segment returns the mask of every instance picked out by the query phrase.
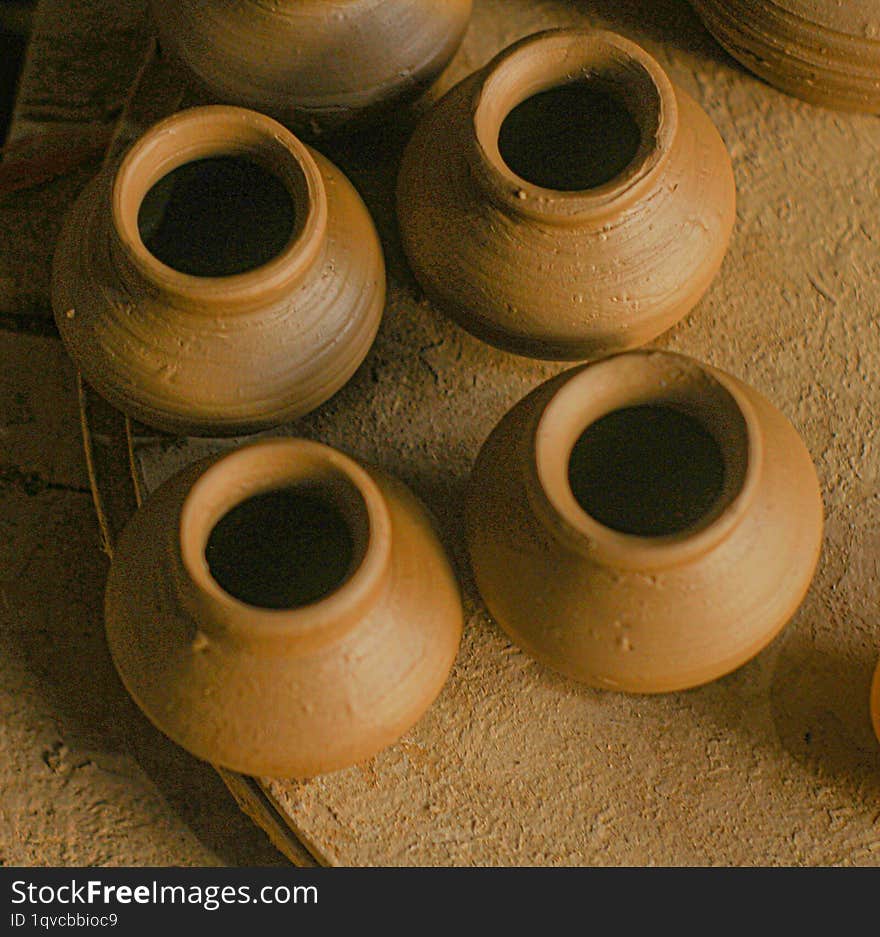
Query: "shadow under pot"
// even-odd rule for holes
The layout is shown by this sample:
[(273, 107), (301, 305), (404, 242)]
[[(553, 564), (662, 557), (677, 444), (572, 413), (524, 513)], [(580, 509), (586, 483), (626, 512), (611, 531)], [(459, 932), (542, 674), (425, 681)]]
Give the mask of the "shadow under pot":
[(534, 391), (509, 412), (485, 442), (470, 480), (466, 508), (467, 537), (477, 586), (492, 616), (521, 648), (556, 671), (599, 688), (645, 693), (681, 690), (711, 681), (737, 668), (765, 647), (796, 611), (811, 582), (820, 552), (823, 524), (821, 496), (812, 460), (793, 426), (764, 397), (729, 375), (681, 355), (649, 351), (629, 353), (562, 374)]
[(692, 5), (716, 40), (735, 58), (751, 71), (781, 90), (811, 103), (835, 109), (880, 113), (880, 14), (876, 0), (745, 0), (691, 0)]
[(156, 490), (125, 529), (117, 546), (106, 589), (106, 628), (114, 663), (133, 698), (157, 727), (197, 757), (248, 775), (306, 778), (350, 766), (392, 744), (418, 720), (440, 692), (456, 657), (463, 624), (458, 584), (425, 510), (403, 484), (324, 445), (304, 440), (278, 439), (257, 443), (185, 469)]
[(466, 32), (472, 9), (472, 0), (445, 0), (429, 3), (421, 0), (246, 0), (151, 0), (150, 5), (162, 46), (180, 60), (201, 87), (220, 101), (251, 107), (310, 133), (331, 130), (355, 119), (362, 121), (385, 117), (398, 103), (416, 97), (430, 86), (452, 59)]
[(735, 185), (729, 155), (713, 123), (689, 95), (674, 87), (658, 63), (636, 44), (609, 32), (571, 28), (538, 34), (511, 46), (486, 67), (451, 90), (420, 123), (404, 155), (398, 183), (398, 213), (403, 245), (413, 271), (428, 297), (474, 335), (503, 349), (536, 358), (566, 360), (593, 359), (644, 344), (683, 317), (702, 298), (722, 263), (735, 221)]
[(52, 305), (67, 350), (89, 383), (117, 408), (151, 426), (174, 433), (219, 436), (252, 432), (301, 417), (325, 401), (349, 380), (373, 344), (384, 306), (386, 284), (382, 249), (370, 215), (352, 185), (338, 169), (272, 119), (244, 109), (217, 106), (186, 110), (155, 125), (114, 165), (102, 172), (81, 195), (65, 219), (53, 263)]

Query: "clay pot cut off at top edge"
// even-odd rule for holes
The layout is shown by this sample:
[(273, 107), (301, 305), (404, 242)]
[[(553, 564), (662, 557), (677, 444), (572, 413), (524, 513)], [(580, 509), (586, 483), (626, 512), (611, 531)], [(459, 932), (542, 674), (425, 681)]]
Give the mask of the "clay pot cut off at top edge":
[(69, 354), (90, 384), (120, 410), (156, 428), (184, 434), (220, 436), (252, 432), (300, 417), (325, 401), (349, 380), (370, 349), (379, 326), (385, 299), (385, 267), (379, 238), (367, 210), (353, 186), (337, 168), (269, 117), (236, 107), (212, 106), (180, 112), (150, 129), (119, 162), (105, 170), (82, 194), (65, 219), (53, 263), (52, 302), (58, 327)]
[(637, 45), (610, 32), (569, 28), (541, 33), (521, 40), (447, 94), (421, 122), (405, 154), (398, 183), (398, 215), (404, 247), (414, 273), (429, 298), (474, 335), (507, 350), (538, 358), (568, 360), (597, 358), (646, 343), (683, 317), (702, 297), (723, 262), (735, 219), (735, 186), (730, 157), (713, 123), (690, 95), (674, 87), (658, 63)]
[(782, 91), (818, 105), (836, 109), (880, 113), (880, 5), (873, 0), (733, 0), (691, 0), (693, 7), (719, 43), (747, 68)]
[(255, 108), (292, 126), (311, 131), (331, 130), (354, 119), (370, 119), (387, 115), (395, 105), (424, 91), (449, 63), (461, 43), (470, 19), (473, 0), (279, 0), (270, 4), (256, 0), (151, 0), (150, 6), (163, 48), (173, 52), (205, 89), (220, 101)]
[(804, 444), (786, 418), (761, 395), (729, 375), (679, 354), (648, 351), (628, 353), (564, 373), (535, 390), (508, 413), (485, 442), (470, 480), (466, 508), (468, 543), (477, 586), (492, 616), (521, 648), (559, 672), (596, 687), (644, 693), (680, 690), (708, 682), (737, 668), (764, 648), (792, 616), (809, 588), (822, 545), (823, 510), (816, 472)]
[(105, 605), (107, 633), (113, 659), (127, 689), (157, 727), (196, 756), (249, 775), (306, 778), (365, 760), (394, 742), (418, 720), (440, 692), (456, 656), (462, 628), (462, 608), (456, 579), (425, 510), (403, 484), (326, 446), (298, 439), (276, 439), (247, 446), (220, 458), (190, 466), (162, 485), (136, 514), (120, 537), (108, 580)]

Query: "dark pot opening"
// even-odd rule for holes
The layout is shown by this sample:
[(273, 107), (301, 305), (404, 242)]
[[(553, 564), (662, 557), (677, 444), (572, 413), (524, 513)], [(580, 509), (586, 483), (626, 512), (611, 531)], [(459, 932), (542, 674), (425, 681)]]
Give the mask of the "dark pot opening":
[(137, 222), (143, 244), (161, 262), (181, 273), (202, 277), (221, 277), (244, 273), (264, 265), (280, 254), (293, 238), (297, 219), (294, 199), (284, 182), (257, 162), (242, 156), (216, 156), (187, 162), (165, 175), (148, 190), (139, 207)]
[(725, 490), (726, 470), (724, 455), (717, 441), (699, 420), (669, 405), (641, 405), (614, 410), (589, 425), (576, 441), (569, 460), (568, 475), (572, 493), (582, 509), (600, 523), (616, 531), (642, 537), (658, 537), (674, 535), (698, 526), (716, 508)]
[(607, 83), (597, 77), (569, 82), (532, 95), (513, 108), (503, 121), (499, 133), (498, 144), (500, 155), (510, 170), (531, 184), (557, 191), (583, 191), (603, 186), (623, 173), (638, 156), (642, 142), (642, 134), (638, 121)]
[(207, 541), (205, 556), (211, 575), (225, 591), (240, 601), (259, 608), (292, 610), (319, 601), (334, 592), (349, 578), (357, 564), (356, 538), (343, 511), (318, 489), (311, 486), (305, 488), (289, 487), (268, 491), (249, 498), (229, 510), (213, 527)]

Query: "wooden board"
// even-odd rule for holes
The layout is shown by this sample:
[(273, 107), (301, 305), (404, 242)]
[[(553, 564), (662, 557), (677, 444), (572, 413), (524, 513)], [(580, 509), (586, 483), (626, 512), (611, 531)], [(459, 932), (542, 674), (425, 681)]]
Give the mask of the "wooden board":
[[(625, 696), (583, 689), (544, 670), (511, 645), (488, 617), (475, 591), (462, 547), (461, 500), (470, 467), (483, 438), (511, 404), (560, 367), (507, 356), (472, 339), (431, 309), (418, 292), (400, 252), (393, 211), (394, 176), (409, 119), (327, 149), (357, 184), (374, 215), (388, 253), (389, 301), (377, 344), (355, 378), (329, 403), (300, 423), (277, 430), (324, 440), (401, 476), (430, 504), (460, 572), (465, 594), (466, 628), (460, 658), (441, 698), (409, 736), (367, 764), (310, 781), (226, 778), (293, 860), (333, 865), (526, 864), (877, 864), (880, 859), (880, 757), (867, 712), (868, 686), (880, 649), (877, 603), (880, 500), (877, 493), (880, 386), (880, 214), (880, 125), (875, 119), (818, 110), (779, 94), (744, 72), (718, 49), (682, 0), (566, 2), (562, 0), (477, 0), (473, 26), (444, 86), (467, 73), (515, 38), (546, 26), (581, 23), (611, 26), (644, 43), (711, 114), (732, 152), (740, 195), (738, 226), (718, 282), (693, 314), (657, 343), (707, 360), (740, 376), (773, 399), (800, 429), (818, 464), (828, 512), (826, 547), (814, 587), (797, 617), (767, 651), (731, 676), (695, 691), (658, 697)], [(136, 500), (186, 463), (234, 443), (161, 437), (137, 427), (108, 434), (88, 404), (84, 409), (96, 487), (108, 530), (117, 530)], [(156, 100), (143, 76), (128, 112), (153, 114)]]

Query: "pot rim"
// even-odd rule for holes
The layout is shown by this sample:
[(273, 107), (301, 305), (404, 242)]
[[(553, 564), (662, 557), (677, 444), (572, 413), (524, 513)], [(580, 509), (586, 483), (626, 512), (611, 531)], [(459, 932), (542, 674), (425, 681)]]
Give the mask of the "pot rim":
[[(571, 547), (615, 568), (641, 570), (660, 569), (679, 565), (703, 556), (732, 532), (748, 511), (760, 482), (764, 446), (757, 413), (736, 379), (687, 356), (653, 349), (622, 354), (576, 370), (556, 391), (539, 416), (534, 439), (533, 459), (537, 477), (537, 506), (545, 518)], [(620, 532), (596, 520), (578, 503), (569, 481), (569, 464), (575, 444), (587, 427), (612, 411), (639, 405), (668, 405), (695, 418), (714, 437), (722, 453), (725, 467), (723, 489), (712, 508), (696, 523), (680, 531), (664, 536), (644, 536)]]
[[(638, 198), (667, 161), (678, 131), (678, 105), (673, 84), (659, 63), (637, 44), (611, 31), (584, 28), (566, 28), (543, 31), (522, 39), (500, 53), (485, 69), (477, 85), (472, 106), (473, 135), (470, 160), (475, 176), (499, 206), (538, 221), (573, 224), (598, 219)], [(598, 78), (615, 88), (622, 102), (639, 125), (642, 140), (634, 157), (622, 172), (606, 183), (591, 189), (570, 191), (550, 189), (532, 183), (515, 173), (501, 156), (498, 140), (503, 121), (518, 104), (541, 92), (580, 79)]]
[[(349, 457), (331, 447), (305, 439), (279, 438), (252, 443), (221, 456), (199, 477), (185, 497), (180, 510), (178, 545), (186, 584), (183, 600), (195, 603), (193, 619), (206, 634), (248, 642), (266, 640), (300, 643), (309, 637), (322, 638), (353, 626), (367, 613), (385, 588), (391, 564), (391, 519), (385, 500), (368, 472)], [(340, 585), (318, 600), (298, 607), (278, 609), (250, 605), (226, 591), (212, 575), (205, 552), (212, 529), (230, 510), (257, 495), (285, 488), (307, 486), (310, 492), (326, 496), (345, 517), (354, 545), (351, 567)]]
[[(152, 126), (129, 150), (116, 170), (111, 187), (111, 231), (116, 254), (128, 270), (180, 305), (210, 312), (269, 301), (281, 295), (313, 265), (323, 245), (328, 213), (327, 193), (318, 167), (307, 146), (272, 118), (248, 109), (223, 105), (210, 105), (181, 111)], [(287, 244), (269, 261), (243, 273), (216, 277), (195, 276), (177, 270), (159, 260), (144, 244), (138, 225), (138, 213), (144, 197), (156, 183), (180, 166), (209, 157), (244, 156), (276, 176), (288, 188), (295, 210), (294, 226)]]

